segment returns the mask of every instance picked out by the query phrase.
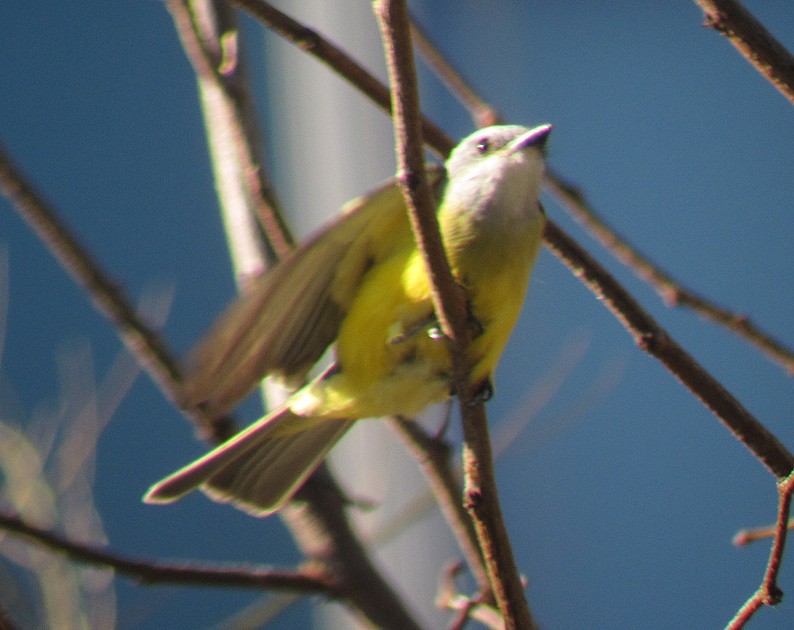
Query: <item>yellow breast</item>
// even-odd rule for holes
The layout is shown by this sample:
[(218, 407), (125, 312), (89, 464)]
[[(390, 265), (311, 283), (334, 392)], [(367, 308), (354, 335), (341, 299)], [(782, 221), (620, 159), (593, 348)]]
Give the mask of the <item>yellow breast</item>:
[[(452, 366), (446, 341), (433, 334), (431, 290), (423, 261), (412, 240), (406, 221), (392, 237), (388, 249), (369, 253), (370, 264), (351, 302), (338, 336), (336, 350), (339, 369), (335, 375), (311, 387), (302, 400), (307, 412), (328, 417), (368, 417), (393, 414), (414, 415), (432, 403), (445, 399), (450, 394)], [(470, 344), (471, 381), (475, 384), (491, 377), (521, 309), (531, 267), (538, 250), (542, 223), (534, 222), (523, 229), (489, 238), (479, 238), (463, 243), (459, 240), (447, 244), (452, 265), (459, 282), (467, 289), (472, 313), (483, 330)]]

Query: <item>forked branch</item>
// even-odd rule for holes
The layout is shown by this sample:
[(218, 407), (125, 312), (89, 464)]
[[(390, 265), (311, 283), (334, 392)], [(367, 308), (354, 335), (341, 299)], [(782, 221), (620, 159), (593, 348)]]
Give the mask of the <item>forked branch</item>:
[(783, 594), (777, 584), (777, 578), (780, 570), (785, 545), (789, 528), (788, 524), (792, 497), (794, 490), (794, 473), (778, 483), (779, 504), (774, 537), (770, 555), (761, 585), (740, 609), (727, 626), (727, 630), (737, 630), (743, 627), (758, 610), (764, 606), (774, 606), (780, 602)]

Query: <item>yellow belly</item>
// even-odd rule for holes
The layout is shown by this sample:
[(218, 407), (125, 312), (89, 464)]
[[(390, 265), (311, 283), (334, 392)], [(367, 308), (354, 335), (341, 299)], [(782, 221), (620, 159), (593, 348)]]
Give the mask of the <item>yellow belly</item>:
[[(338, 368), (334, 374), (309, 386), (294, 399), (291, 407), (297, 414), (322, 418), (362, 418), (396, 414), (415, 415), (429, 405), (447, 399), (452, 387), (452, 367), (446, 340), (431, 333), (433, 309), (429, 283), (423, 261), (411, 240), (369, 269), (358, 289), (340, 329), (336, 348)], [(520, 233), (501, 238), (498, 243), (470, 244), (458, 251), (451, 250), (451, 259), (460, 283), (466, 287), (473, 316), (482, 329), (469, 346), (469, 361), (472, 384), (478, 384), (491, 377), (521, 309), (531, 267), (538, 249), (540, 228), (536, 225)]]

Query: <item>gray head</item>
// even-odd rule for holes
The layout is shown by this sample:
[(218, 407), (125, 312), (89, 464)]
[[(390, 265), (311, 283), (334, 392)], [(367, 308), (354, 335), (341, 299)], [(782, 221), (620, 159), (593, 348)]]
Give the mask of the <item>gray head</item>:
[(544, 170), (545, 144), (553, 126), (546, 124), (530, 129), (515, 125), (494, 126), (478, 130), (466, 138), (453, 150), (446, 164), (449, 181), (444, 200), (457, 208), (489, 218), (515, 219), (528, 218), (539, 211), (538, 199)]

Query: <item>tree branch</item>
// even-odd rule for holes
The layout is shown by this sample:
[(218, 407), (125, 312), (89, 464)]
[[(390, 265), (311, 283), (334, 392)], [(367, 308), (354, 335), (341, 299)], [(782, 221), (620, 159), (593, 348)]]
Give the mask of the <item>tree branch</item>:
[(470, 113), (474, 120), (477, 127), (485, 127), (501, 123), (501, 118), (496, 110), (483, 99), (479, 95), (438, 49), (415, 20), (411, 19), (411, 31), (414, 45), (418, 53), (426, 63)]
[[(53, 209), (24, 177), (0, 146), (0, 189), (73, 280), (86, 291), (95, 309), (113, 324), (122, 341), (170, 400), (176, 402), (180, 400), (181, 382), (178, 364), (158, 334), (139, 317), (119, 286), (105, 274), (78, 240), (58, 217)], [(203, 417), (197, 412), (193, 417), (197, 425), (204, 431), (218, 439), (224, 439), (232, 433), (232, 423), (228, 418), (218, 419)]]
[(779, 479), (787, 477), (794, 467), (794, 456), (717, 381), (680, 346), (658, 324), (605, 269), (598, 264), (589, 254), (552, 222), (547, 222), (545, 238), (549, 248), (607, 307), (631, 334), (640, 348), (655, 357), (691, 392), (708, 407), (727, 428), (754, 453), (757, 458)]
[(429, 436), (415, 420), (395, 417), (390, 420), (393, 427), (421, 466), (438, 505), (455, 537), (480, 588), (484, 592), (490, 589), (489, 579), (472, 522), (460, 501), (461, 489), (457, 478), (450, 465), (450, 447), (443, 439)]
[[(220, 95), (215, 102), (215, 119), (223, 117), (224, 124), (219, 129), (223, 134), (224, 149), (234, 157), (230, 160), (240, 171), (240, 179), (254, 215), (259, 221), (273, 251), (277, 257), (284, 257), (294, 246), (294, 240), (286, 224), (275, 193), (263, 167), (262, 135), (254, 111), (239, 40), (239, 28), (233, 13), (226, 2), (208, 2), (204, 0), (167, 0), (167, 4), (186, 55), (191, 63), (200, 86)], [(233, 166), (227, 163), (226, 168)]]
[(458, 593), (456, 582), (456, 578), (461, 568), (460, 564), (452, 564), (447, 568), (442, 576), (439, 591), (436, 597), (436, 603), (440, 608), (452, 610), (458, 613), (452, 624), (449, 626), (449, 630), (462, 630), (469, 620), (475, 620), (491, 630), (504, 630), (504, 623), (500, 612), (489, 603), (469, 598)]
[(411, 43), (409, 19), (406, 4), (399, 0), (375, 0), (374, 7), (382, 35), (392, 89), (392, 108), (395, 131), (399, 181), (408, 205), (411, 222), (418, 245), (424, 256), (432, 287), (434, 308), (443, 331), (450, 343), (453, 364), (455, 389), (459, 399), (464, 438), (465, 503), (476, 530), (498, 606), (504, 618), (505, 628), (533, 628), (534, 623), (528, 607), (499, 504), (484, 405), (473, 396), (469, 384), (469, 366), (466, 360), (466, 350), (470, 335), (463, 296), (453, 278), (445, 255), (435, 214), (435, 204), (425, 177), (418, 93)]
[(780, 602), (783, 594), (777, 585), (777, 579), (781, 564), (788, 531), (788, 525), (792, 496), (794, 489), (794, 473), (778, 483), (779, 503), (774, 539), (768, 562), (762, 582), (758, 589), (741, 608), (727, 626), (725, 630), (737, 630), (743, 627), (762, 606), (774, 606)]
[(352, 611), (365, 618), (367, 624), (377, 628), (396, 630), (421, 630), (421, 626), (413, 619), (409, 611), (391, 586), (373, 564), (356, 533), (352, 529), (345, 511), (348, 502), (326, 467), (322, 466), (279, 513), (288, 526), (305, 556), (324, 567), (341, 584)]
[(546, 187), (571, 214), (590, 231), (593, 236), (611, 253), (643, 280), (651, 284), (668, 306), (680, 306), (689, 308), (705, 318), (728, 329), (759, 349), (786, 369), (790, 374), (794, 374), (794, 351), (759, 328), (745, 315), (731, 311), (700, 295), (683, 285), (636, 250), (610, 227), (590, 207), (580, 189), (568, 183), (555, 173), (547, 171)]
[(794, 56), (737, 0), (695, 0), (696, 4), (704, 11), (706, 19), (705, 25), (724, 35), (739, 52), (794, 105)]
[[(391, 106), (389, 90), (374, 76), (338, 47), (320, 34), (280, 11), (263, 0), (229, 0), (232, 4), (244, 9), (266, 26), (301, 49), (329, 66), (332, 70), (352, 83), (368, 96), (373, 102), (388, 113)], [(455, 144), (437, 126), (427, 119), (422, 119), (422, 133), (429, 143), (443, 158)]]
[(259, 590), (281, 590), (313, 595), (318, 594), (333, 598), (343, 597), (344, 594), (338, 581), (322, 569), (309, 562), (303, 570), (293, 571), (269, 569), (193, 566), (186, 564), (167, 564), (130, 558), (90, 545), (76, 542), (56, 533), (33, 526), (14, 514), (0, 512), (0, 528), (55, 553), (60, 553), (77, 562), (112, 569), (122, 575), (145, 584), (163, 583), (232, 588), (251, 588)]
[[(776, 532), (776, 524), (759, 527), (743, 529), (737, 532), (732, 541), (735, 546), (739, 547), (743, 547), (755, 542), (765, 539), (773, 538)], [(794, 528), (794, 520), (790, 519), (788, 525), (789, 530)]]

